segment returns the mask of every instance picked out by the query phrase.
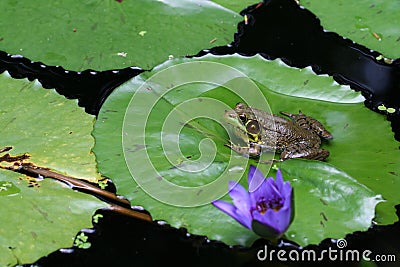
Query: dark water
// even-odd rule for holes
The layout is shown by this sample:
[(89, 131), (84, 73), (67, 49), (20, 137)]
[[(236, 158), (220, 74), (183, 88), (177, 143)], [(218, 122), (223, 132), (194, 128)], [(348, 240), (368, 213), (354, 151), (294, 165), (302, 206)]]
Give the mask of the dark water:
[[(307, 10), (301, 8), (291, 0), (271, 0), (247, 8), (240, 13), (248, 17), (248, 23), (240, 22), (232, 43), (226, 46), (216, 47), (201, 51), (195, 56), (201, 56), (207, 54), (222, 55), (238, 53), (247, 56), (259, 54), (268, 59), (280, 58), (288, 65), (300, 68), (311, 66), (316, 74), (327, 74), (333, 76), (338, 83), (350, 85), (354, 90), (361, 91), (366, 99), (365, 105), (373, 111), (386, 114), (391, 122), (396, 138), (400, 141), (400, 128), (399, 95), (400, 79), (399, 60), (395, 60), (391, 65), (376, 59), (380, 54), (331, 32), (324, 31), (317, 17)], [(275, 246), (262, 239), (258, 240), (250, 248), (230, 247), (222, 243), (209, 240), (205, 237), (188, 234), (185, 229), (176, 229), (160, 222), (149, 223), (110, 212), (98, 210), (103, 216), (93, 229), (82, 230), (89, 237), (90, 249), (80, 249), (76, 247), (56, 251), (36, 262), (37, 266), (175, 266), (179, 265), (194, 266), (310, 266), (306, 264), (291, 262), (281, 265), (277, 262), (259, 262), (256, 257), (258, 251), (267, 245), (269, 249), (300, 250), (298, 246), (289, 242), (282, 242), (279, 246)], [(12, 56), (0, 50), (0, 72), (7, 70), (15, 78), (38, 79), (45, 88), (55, 88), (57, 92), (69, 98), (79, 99), (79, 106), (84, 107), (87, 113), (97, 115), (101, 106), (109, 94), (119, 85), (144, 71), (135, 67), (118, 70), (102, 71), (86, 70), (81, 72), (67, 71), (60, 67), (46, 66), (41, 63), (33, 62), (21, 56)], [(399, 253), (400, 225), (398, 221), (395, 225), (382, 227), (374, 226), (366, 232), (357, 232), (347, 236), (348, 249), (371, 250), (375, 253), (390, 254)], [(318, 246), (309, 247), (319, 251), (329, 247), (336, 248), (334, 240), (326, 239)], [(376, 108), (382, 104), (397, 110), (392, 114), (388, 114)], [(341, 266), (354, 266), (352, 262), (346, 263), (342, 262)], [(328, 262), (323, 265), (337, 266)]]
[[(91, 247), (87, 249), (72, 248), (56, 251), (36, 262), (36, 266), (175, 266), (276, 266), (310, 266), (310, 262), (293, 262), (289, 261), (282, 265), (274, 257), (274, 261), (259, 261), (256, 254), (267, 246), (267, 251), (281, 249), (286, 251), (286, 256), (293, 250), (302, 251), (299, 247), (287, 241), (283, 241), (277, 246), (264, 239), (259, 239), (250, 248), (231, 247), (219, 242), (209, 240), (205, 237), (188, 234), (185, 229), (177, 229), (161, 222), (150, 223), (104, 211), (96, 211), (104, 216), (95, 224), (93, 229), (82, 230), (89, 239)], [(400, 226), (398, 221), (395, 225), (382, 227), (375, 226), (366, 232), (356, 232), (346, 236), (348, 250), (353, 250), (357, 249), (361, 252), (367, 249), (374, 252), (369, 256), (380, 254), (397, 254), (400, 249), (398, 238), (400, 234)], [(326, 239), (319, 245), (308, 246), (303, 249), (312, 249), (319, 253), (325, 250), (337, 248), (334, 240)], [(352, 262), (328, 262), (323, 262), (323, 266), (357, 266)], [(321, 262), (314, 262), (320, 266)], [(397, 265), (384, 265), (388, 267)]]
[(59, 66), (47, 66), (40, 62), (33, 62), (19, 55), (10, 55), (0, 50), (0, 73), (7, 70), (13, 78), (27, 78), (30, 80), (38, 79), (44, 88), (49, 89), (55, 88), (58, 93), (70, 99), (78, 99), (80, 107), (84, 107), (86, 112), (90, 114), (97, 115), (104, 101), (113, 90), (124, 82), (137, 75), (145, 71), (136, 67), (130, 67), (118, 70), (101, 71), (87, 70), (80, 72), (70, 71), (66, 70)]

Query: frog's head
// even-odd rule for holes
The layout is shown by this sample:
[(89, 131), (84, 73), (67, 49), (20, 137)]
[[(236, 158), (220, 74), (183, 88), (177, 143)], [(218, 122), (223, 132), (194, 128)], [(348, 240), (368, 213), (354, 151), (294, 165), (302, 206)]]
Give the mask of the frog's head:
[(260, 130), (261, 132), (260, 126), (251, 108), (250, 108), (243, 103), (239, 103), (235, 105), (235, 109), (227, 110), (225, 111), (224, 118), (227, 123), (234, 128), (234, 132), (236, 137), (246, 142), (250, 141), (253, 142), (259, 142), (260, 138)]

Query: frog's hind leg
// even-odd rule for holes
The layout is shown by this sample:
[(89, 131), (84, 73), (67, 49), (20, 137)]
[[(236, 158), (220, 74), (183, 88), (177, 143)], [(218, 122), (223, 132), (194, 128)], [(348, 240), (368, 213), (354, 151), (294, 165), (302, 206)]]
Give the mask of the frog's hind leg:
[(283, 160), (285, 160), (293, 158), (300, 158), (318, 160), (322, 161), (329, 157), (329, 151), (325, 150), (326, 149), (315, 148), (311, 148), (299, 146), (298, 145), (294, 147), (290, 147), (282, 151), (280, 158)]
[(307, 130), (311, 130), (318, 134), (321, 138), (328, 140), (333, 138), (332, 134), (317, 120), (311, 117), (307, 116), (300, 111), (299, 110), (299, 114), (293, 114), (286, 112), (279, 112), (282, 114), (289, 117), (293, 120), (294, 123)]

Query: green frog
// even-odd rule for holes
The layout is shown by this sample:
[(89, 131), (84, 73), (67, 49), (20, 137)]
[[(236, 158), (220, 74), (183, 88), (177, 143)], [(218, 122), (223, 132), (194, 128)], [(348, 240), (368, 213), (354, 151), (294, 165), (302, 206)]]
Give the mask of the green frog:
[(271, 151), (275, 151), (280, 153), (280, 159), (285, 160), (293, 158), (301, 158), (319, 160), (325, 160), (329, 155), (329, 151), (320, 148), (322, 139), (328, 140), (333, 138), (332, 134), (326, 130), (324, 126), (317, 120), (305, 115), (300, 110), (299, 114), (293, 114), (285, 112), (279, 112), (284, 115), (290, 118), (288, 119), (254, 108), (246, 106), (244, 103), (238, 103), (234, 109), (226, 111), (224, 117), (227, 123), (234, 127), (234, 136), (247, 143), (244, 146), (236, 145), (232, 142), (226, 145), (240, 154), (254, 158), (259, 157), (262, 152)]

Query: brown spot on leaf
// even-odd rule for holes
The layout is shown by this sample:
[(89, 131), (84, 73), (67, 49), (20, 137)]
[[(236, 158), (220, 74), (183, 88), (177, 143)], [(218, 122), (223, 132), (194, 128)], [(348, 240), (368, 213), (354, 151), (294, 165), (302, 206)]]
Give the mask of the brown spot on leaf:
[(323, 213), (325, 212), (320, 212), (320, 214), (325, 221), (329, 221), (328, 220), (325, 214)]
[(37, 239), (37, 236), (36, 232), (32, 231), (31, 230), (31, 234), (33, 238), (33, 239)]
[(26, 153), (21, 155), (16, 156), (12, 156), (8, 153), (0, 157), (0, 162), (11, 162), (22, 161), (30, 158), (30, 155)]
[(42, 210), (40, 207), (33, 203), (32, 206), (33, 204), (33, 209), (37, 211), (43, 216), (45, 220), (49, 221), (48, 217), (48, 213)]

